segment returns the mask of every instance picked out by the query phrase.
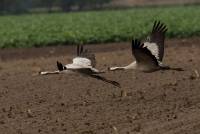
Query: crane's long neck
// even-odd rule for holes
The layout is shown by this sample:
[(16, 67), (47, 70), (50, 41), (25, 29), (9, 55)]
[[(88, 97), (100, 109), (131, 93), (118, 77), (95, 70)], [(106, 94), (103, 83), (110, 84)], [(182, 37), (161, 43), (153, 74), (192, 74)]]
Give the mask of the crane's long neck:
[(40, 72), (41, 75), (46, 75), (53, 74), (57, 74), (68, 73), (73, 72), (69, 70), (65, 70), (61, 71), (57, 70), (55, 71), (48, 71)]
[(55, 71), (45, 71), (39, 73), (42, 75), (55, 74), (59, 74), (61, 72), (57, 70)]
[(111, 71), (122, 70), (135, 69), (136, 69), (136, 61), (134, 61), (134, 62), (128, 65), (129, 66), (119, 67), (110, 67), (109, 70)]

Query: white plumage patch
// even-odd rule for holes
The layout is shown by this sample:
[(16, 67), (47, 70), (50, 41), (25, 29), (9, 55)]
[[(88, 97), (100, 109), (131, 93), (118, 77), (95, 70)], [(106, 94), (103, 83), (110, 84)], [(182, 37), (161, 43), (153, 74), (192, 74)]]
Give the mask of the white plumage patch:
[(147, 47), (156, 58), (158, 61), (159, 59), (159, 49), (157, 44), (155, 43), (145, 42), (144, 45), (144, 47)]
[(64, 66), (69, 70), (72, 69), (77, 69), (90, 68), (89, 66), (84, 66), (77, 64), (68, 64)]
[(75, 64), (83, 66), (91, 66), (91, 61), (89, 59), (80, 57), (77, 57), (73, 59), (73, 64)]
[(91, 68), (91, 61), (89, 59), (80, 57), (77, 57), (73, 59), (73, 63), (72, 64), (68, 64), (64, 66), (68, 69), (76, 69), (87, 68)]

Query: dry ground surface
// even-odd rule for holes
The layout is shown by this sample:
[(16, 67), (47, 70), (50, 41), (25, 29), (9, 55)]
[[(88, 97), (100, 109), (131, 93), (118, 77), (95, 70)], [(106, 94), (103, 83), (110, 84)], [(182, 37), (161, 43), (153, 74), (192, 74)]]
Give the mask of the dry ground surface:
[[(0, 126), (1, 134), (95, 134), (200, 134), (200, 80), (197, 72), (200, 72), (200, 38), (196, 38), (187, 39), (177, 39), (167, 40), (164, 62), (174, 67), (183, 67), (185, 71), (180, 72), (172, 71), (159, 71), (152, 73), (144, 73), (129, 71), (108, 72), (101, 75), (107, 78), (117, 81), (121, 84), (121, 88), (119, 88), (95, 79), (77, 74), (69, 75), (60, 75), (38, 76), (37, 72), (45, 70), (54, 70), (56, 67), (56, 61), (58, 60), (65, 63), (69, 63), (74, 55), (76, 50), (74, 46), (25, 49), (8, 49), (0, 50)], [(85, 47), (96, 53), (98, 68), (103, 69), (113, 65), (125, 65), (133, 61), (129, 43), (97, 45), (90, 45)]]

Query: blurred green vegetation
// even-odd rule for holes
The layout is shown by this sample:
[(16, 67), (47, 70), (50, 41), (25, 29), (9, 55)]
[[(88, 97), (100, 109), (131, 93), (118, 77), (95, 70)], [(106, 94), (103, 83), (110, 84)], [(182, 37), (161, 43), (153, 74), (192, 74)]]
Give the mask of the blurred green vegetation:
[(102, 9), (105, 5), (109, 4), (112, 0), (1, 0), (0, 3), (0, 14), (6, 15), (7, 14), (19, 14), (38, 12), (49, 12), (62, 11), (66, 12), (71, 11), (85, 10)]
[(141, 8), (136, 8), (124, 10), (102, 11), (81, 12), (71, 13), (62, 13), (42, 14), (22, 15), (16, 16), (12, 15), (8, 16), (0, 16), (0, 48), (17, 47), (34, 47), (54, 45), (82, 44), (89, 43), (99, 43), (112, 42), (129, 41), (133, 38), (143, 38), (148, 35), (152, 28), (154, 20), (160, 20), (166, 24), (168, 28), (167, 37), (170, 38), (185, 38), (193, 36), (200, 36), (200, 6), (174, 6), (172, 7)]

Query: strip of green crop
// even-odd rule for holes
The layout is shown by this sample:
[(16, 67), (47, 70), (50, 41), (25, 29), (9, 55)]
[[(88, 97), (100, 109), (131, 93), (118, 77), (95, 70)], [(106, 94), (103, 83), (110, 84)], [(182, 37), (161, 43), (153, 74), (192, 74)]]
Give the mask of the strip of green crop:
[(26, 47), (54, 45), (67, 44), (99, 43), (110, 42), (128, 41), (132, 38), (141, 38), (146, 36), (151, 30), (154, 20), (160, 20), (168, 25), (167, 38), (178, 37), (183, 37), (200, 36), (200, 6), (175, 6), (173, 7), (167, 7), (145, 8), (136, 8), (125, 10), (101, 11), (69, 13), (38, 14), (29, 15), (11, 16), (0, 16), (0, 48), (17, 47)]

